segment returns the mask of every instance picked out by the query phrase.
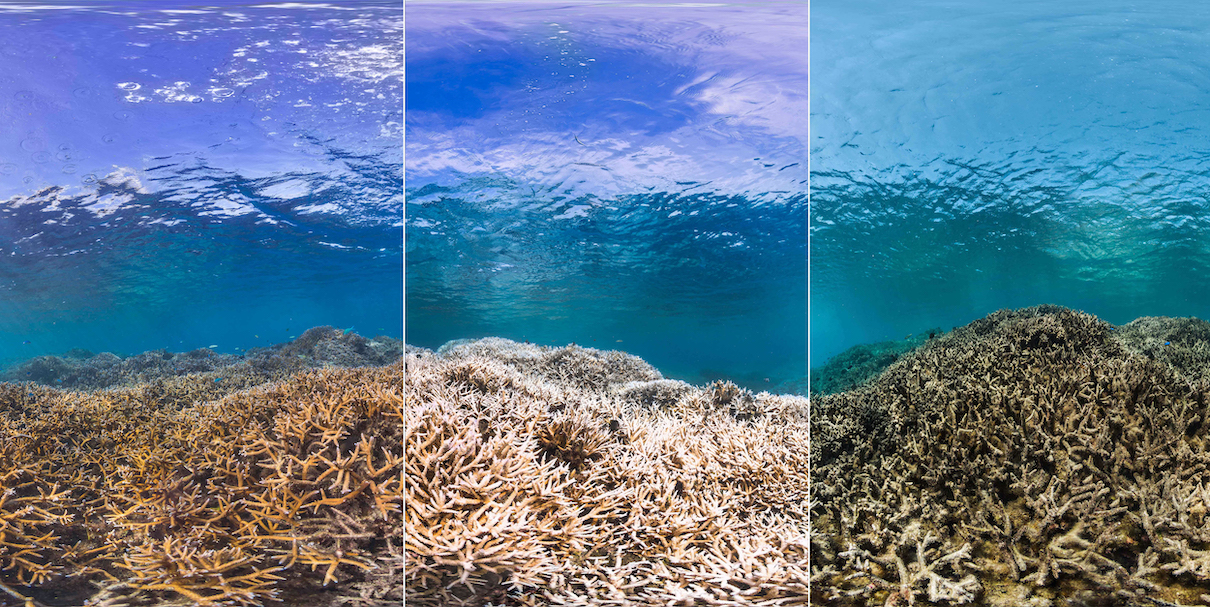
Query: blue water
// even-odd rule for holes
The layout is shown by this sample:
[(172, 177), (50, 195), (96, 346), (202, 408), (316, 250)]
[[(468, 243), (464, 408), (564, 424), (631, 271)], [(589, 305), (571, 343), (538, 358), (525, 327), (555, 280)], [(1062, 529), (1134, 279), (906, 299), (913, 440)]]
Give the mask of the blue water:
[(811, 151), (811, 358), (815, 365), (853, 344), (900, 338), (929, 327), (962, 325), (999, 308), (1052, 303), (1079, 308), (1118, 324), (1146, 315), (1210, 317), (1210, 35), (1210, 7), (1194, 2), (885, 2), (815, 3), (812, 28)]
[(795, 2), (644, 6), (522, 3), (441, 3), (409, 2), (406, 7), (406, 340), (433, 349), (448, 340), (492, 335), (539, 343), (620, 349), (642, 356), (667, 375), (697, 381), (725, 376), (759, 389), (804, 376), (806, 365), (806, 293), (807, 5)]
[(214, 345), (223, 353), (281, 342), (315, 325), (351, 326), (364, 335), (402, 336), (402, 12), (397, 2), (341, 2), (329, 4), (114, 2), (0, 6), (0, 361), (82, 348), (129, 354), (159, 348), (181, 351)]

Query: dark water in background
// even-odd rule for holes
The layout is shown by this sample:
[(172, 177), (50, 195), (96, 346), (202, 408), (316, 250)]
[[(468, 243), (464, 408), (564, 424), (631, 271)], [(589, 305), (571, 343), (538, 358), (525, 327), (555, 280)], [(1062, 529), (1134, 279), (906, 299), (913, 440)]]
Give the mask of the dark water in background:
[(494, 335), (539, 343), (621, 349), (644, 357), (667, 375), (697, 381), (727, 376), (759, 388), (806, 375), (806, 4), (787, 2), (665, 7), (493, 3), (491, 13), (472, 3), (407, 3), (406, 340), (432, 349), (451, 339)]
[(962, 325), (999, 308), (1055, 303), (1081, 309), (1118, 324), (1146, 315), (1210, 317), (1210, 35), (1210, 6), (1177, 2), (953, 3), (955, 2), (863, 2), (814, 4), (813, 18), (811, 304), (813, 366), (853, 344), (897, 339), (929, 327)]
[(369, 335), (401, 336), (402, 82), (402, 12), (397, 3), (280, 4), (133, 2), (0, 6), (0, 361), (76, 349), (130, 353), (159, 348), (181, 351), (211, 345), (224, 352), (281, 342), (315, 325), (335, 325)]

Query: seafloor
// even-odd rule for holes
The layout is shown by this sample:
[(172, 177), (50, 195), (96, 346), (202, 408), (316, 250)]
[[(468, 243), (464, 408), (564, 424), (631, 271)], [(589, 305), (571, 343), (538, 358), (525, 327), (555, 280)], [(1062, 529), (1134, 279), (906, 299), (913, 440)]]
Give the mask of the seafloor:
[(1052, 305), (1014, 311), (1002, 311), (924, 342), (868, 381), (864, 369), (849, 379), (858, 388), (812, 398), (811, 594), (816, 605), (964, 604), (1007, 606), (1112, 605), (1190, 605), (1210, 603), (1210, 471), (1210, 409), (1210, 323), (1197, 319), (1145, 318), (1117, 327), (1086, 314)]
[(628, 354), (576, 347), (550, 348), (493, 338), (448, 344), (437, 352), (409, 347), (406, 357), (407, 487), (406, 599), (409, 605), (807, 605), (808, 598), (807, 400), (803, 397), (754, 394), (723, 381), (702, 388), (667, 379), (644, 361)]
[(80, 351), (30, 360), (0, 373), (0, 567), (0, 605), (298, 605), (306, 607), (397, 604), (403, 599), (403, 344), (387, 337), (369, 339), (326, 326), (309, 330), (292, 342), (235, 356), (200, 350), (188, 353), (152, 352), (128, 358)]

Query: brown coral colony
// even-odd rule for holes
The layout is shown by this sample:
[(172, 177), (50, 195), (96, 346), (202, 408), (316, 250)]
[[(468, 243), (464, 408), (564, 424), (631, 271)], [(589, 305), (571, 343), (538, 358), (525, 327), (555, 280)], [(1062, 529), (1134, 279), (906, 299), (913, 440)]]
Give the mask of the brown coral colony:
[(1117, 328), (1090, 315), (1054, 306), (1044, 306), (1017, 311), (1002, 311), (932, 340), (900, 358), (872, 381), (846, 392), (819, 396), (812, 400), (813, 528), (811, 543), (812, 596), (818, 604), (853, 605), (934, 604), (1019, 605), (1189, 605), (1210, 603), (1210, 536), (1205, 525), (1210, 447), (1205, 421), (1210, 361), (1210, 324), (1196, 319), (1145, 318)]
[(548, 348), (493, 338), (452, 343), (436, 352), (319, 328), (290, 344), (243, 357), (158, 353), (125, 359), (103, 355), (36, 361), (44, 383), (10, 380), (34, 369), (14, 368), (0, 394), (0, 605), (385, 605), (602, 605), (1189, 605), (1210, 603), (1209, 477), (1210, 322), (1148, 317), (1117, 328), (1080, 311), (1044, 306), (998, 313), (925, 341), (849, 389), (812, 399), (750, 392), (726, 381), (699, 387), (668, 379), (633, 355), (576, 347)]
[(46, 356), (9, 371), (9, 376), (24, 377), (32, 364), (50, 375), (38, 379), (70, 390), (27, 382), (0, 383), (0, 553), (1, 604), (34, 605), (258, 605), (282, 602), (293, 605), (375, 605), (402, 600), (403, 538), (403, 344), (387, 338), (371, 340), (326, 326), (308, 331), (296, 341), (241, 357), (157, 352), (124, 359), (109, 355), (56, 359)]

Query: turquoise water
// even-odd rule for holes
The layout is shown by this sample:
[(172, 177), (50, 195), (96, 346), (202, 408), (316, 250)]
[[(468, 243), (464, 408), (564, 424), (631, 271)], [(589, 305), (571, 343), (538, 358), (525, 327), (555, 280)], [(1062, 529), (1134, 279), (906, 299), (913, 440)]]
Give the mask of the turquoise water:
[(628, 7), (617, 5), (493, 4), (489, 13), (479, 3), (407, 3), (406, 212), (406, 340), (432, 349), (451, 339), (496, 336), (545, 344), (620, 349), (643, 357), (669, 376), (696, 381), (726, 377), (757, 389), (804, 377), (806, 365), (806, 150), (806, 3), (743, 3), (701, 6)]
[(811, 285), (811, 354), (813, 366), (854, 344), (899, 339), (927, 328), (961, 326), (996, 309), (1053, 303), (1081, 309), (1118, 324), (1146, 315), (1210, 317), (1210, 155), (1210, 36), (1210, 8), (1188, 3), (1063, 2), (1051, 3), (852, 2), (815, 4), (813, 14)]
[(402, 12), (396, 3), (279, 4), (98, 2), (0, 6), (0, 296), (0, 362), (82, 349), (130, 354), (162, 348), (180, 352), (208, 346), (226, 354), (282, 342), (317, 324), (353, 328), (361, 334), (401, 337), (402, 81)]

